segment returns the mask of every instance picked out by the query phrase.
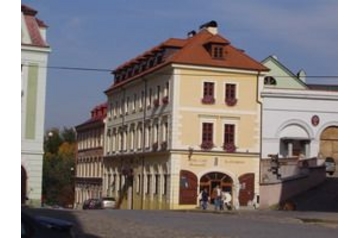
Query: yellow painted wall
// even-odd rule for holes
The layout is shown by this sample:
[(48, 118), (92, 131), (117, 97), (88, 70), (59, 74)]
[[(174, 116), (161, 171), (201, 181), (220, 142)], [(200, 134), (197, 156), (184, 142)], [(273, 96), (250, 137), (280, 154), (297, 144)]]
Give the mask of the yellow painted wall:
[[(225, 123), (232, 123), (236, 124), (237, 136), (236, 140), (239, 147), (247, 149), (258, 148), (259, 142), (259, 131), (260, 127), (259, 112), (259, 105), (256, 100), (257, 98), (256, 91), (257, 85), (256, 75), (240, 74), (228, 74), (221, 72), (216, 73), (205, 71), (186, 70), (180, 69), (179, 87), (175, 92), (181, 94), (175, 98), (179, 98), (178, 106), (179, 114), (179, 122), (175, 126), (180, 128), (180, 133), (177, 140), (186, 145), (200, 146), (201, 140), (201, 127), (203, 120), (214, 122), (214, 144), (218, 147), (217, 149), (221, 148), (223, 144), (223, 128)], [(206, 105), (201, 103), (204, 82), (215, 82), (215, 104), (211, 105)], [(237, 88), (237, 95), (238, 103), (234, 106), (227, 106), (225, 102), (225, 83), (235, 83)]]
[(215, 82), (216, 103), (210, 107), (218, 109), (223, 107), (227, 109), (224, 99), (225, 97), (225, 83), (238, 83), (238, 105), (229, 108), (233, 110), (255, 110), (256, 106), (256, 92), (257, 76), (248, 74), (238, 73), (217, 72), (202, 70), (194, 70), (182, 69), (179, 71), (180, 77), (180, 88), (175, 90), (180, 93), (180, 105), (187, 107), (195, 107), (199, 106), (207, 109), (207, 105), (202, 105), (201, 101), (203, 89), (203, 82)]

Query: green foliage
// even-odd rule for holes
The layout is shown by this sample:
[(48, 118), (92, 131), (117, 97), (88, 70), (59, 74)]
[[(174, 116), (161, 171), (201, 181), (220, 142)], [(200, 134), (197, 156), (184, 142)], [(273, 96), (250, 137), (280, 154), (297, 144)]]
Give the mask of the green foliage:
[(44, 203), (51, 205), (56, 204), (62, 206), (67, 206), (73, 204), (74, 198), (75, 161), (76, 143), (74, 130), (65, 128), (62, 132), (55, 128), (48, 131), (44, 141), (44, 150), (45, 150), (43, 166), (43, 193)]

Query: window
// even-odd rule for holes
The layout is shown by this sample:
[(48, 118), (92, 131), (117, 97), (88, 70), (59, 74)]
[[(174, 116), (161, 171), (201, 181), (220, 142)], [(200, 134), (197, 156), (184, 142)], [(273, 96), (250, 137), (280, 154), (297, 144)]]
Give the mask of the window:
[(180, 181), (180, 188), (188, 188), (189, 186), (189, 182), (186, 176), (181, 176)]
[(158, 149), (159, 132), (159, 127), (158, 123), (157, 123), (153, 125), (153, 142), (152, 147), (153, 151), (157, 151)]
[(150, 139), (151, 133), (151, 129), (150, 125), (146, 125), (146, 129), (145, 134), (146, 132), (145, 137), (145, 148), (148, 149), (149, 149)]
[(168, 140), (168, 122), (164, 122), (162, 126), (162, 139), (161, 148), (162, 150), (166, 150), (168, 145), (167, 138)]
[(134, 150), (135, 136), (135, 131), (134, 126), (133, 124), (131, 129), (130, 136), (130, 150), (132, 151)]
[(119, 142), (118, 140), (119, 145), (119, 149), (122, 153), (123, 149), (123, 133), (122, 129), (118, 129), (120, 130), (119, 135)]
[(168, 190), (167, 189), (168, 184), (169, 180), (168, 182), (169, 178), (169, 175), (167, 174), (164, 175), (163, 190), (163, 195), (166, 195)]
[(150, 107), (151, 106), (152, 98), (152, 90), (150, 87), (149, 92), (149, 94), (147, 99), (148, 101), (147, 102), (147, 106)]
[(134, 94), (133, 98), (132, 107), (132, 112), (135, 112), (136, 110), (137, 104), (136, 106), (137, 102), (137, 94)]
[(138, 142), (137, 146), (137, 148), (139, 151), (142, 147), (142, 126), (140, 126), (142, 125), (138, 126), (138, 137), (137, 144)]
[(126, 129), (123, 134), (123, 151), (127, 151), (127, 145), (128, 141), (127, 140), (128, 134), (127, 129)]
[(205, 150), (209, 150), (213, 148), (213, 123), (203, 123), (202, 126), (202, 141), (201, 148)]
[(264, 85), (277, 85), (276, 79), (274, 77), (270, 76), (266, 76), (264, 79)]
[(125, 104), (125, 114), (128, 114), (129, 106), (130, 99), (128, 96)]
[(237, 103), (236, 94), (236, 85), (234, 84), (226, 84), (225, 91), (225, 101), (228, 106), (233, 106)]
[(203, 94), (202, 103), (207, 104), (211, 104), (215, 103), (214, 92), (214, 83), (212, 82), (204, 82), (204, 87)]
[(139, 175), (141, 174), (137, 175), (136, 188), (137, 188), (136, 191), (138, 194), (141, 192), (141, 175)]
[(235, 141), (235, 125), (231, 124), (225, 124), (224, 129), (224, 150), (226, 150), (228, 152), (233, 152), (236, 150)]
[(157, 89), (157, 99), (161, 98), (160, 97), (161, 88), (158, 84)]
[(154, 193), (157, 194), (159, 194), (159, 188), (160, 176), (161, 175), (157, 174), (155, 176), (155, 189)]
[(213, 47), (212, 50), (212, 57), (216, 59), (222, 59), (223, 57), (223, 46), (219, 45), (214, 45), (216, 46), (211, 46)]
[(142, 109), (143, 107), (144, 100), (145, 96), (145, 92), (143, 90), (141, 93), (141, 97), (139, 101), (139, 108)]
[(149, 194), (150, 192), (151, 179), (151, 175), (147, 175), (147, 183), (146, 190), (146, 194)]
[(162, 99), (162, 103), (164, 104), (168, 104), (169, 100), (169, 82), (167, 82), (164, 89), (164, 94)]

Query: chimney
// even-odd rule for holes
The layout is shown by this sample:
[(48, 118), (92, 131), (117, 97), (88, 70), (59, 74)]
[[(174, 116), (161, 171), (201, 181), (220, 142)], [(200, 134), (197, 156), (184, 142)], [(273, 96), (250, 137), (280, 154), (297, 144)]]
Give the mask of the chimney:
[(204, 24), (200, 26), (200, 30), (206, 29), (207, 30), (214, 35), (218, 34), (218, 25), (216, 21), (212, 20), (212, 21), (205, 23)]
[(191, 31), (187, 33), (188, 38), (190, 38), (194, 36), (195, 34), (196, 36), (196, 31), (194, 30)]

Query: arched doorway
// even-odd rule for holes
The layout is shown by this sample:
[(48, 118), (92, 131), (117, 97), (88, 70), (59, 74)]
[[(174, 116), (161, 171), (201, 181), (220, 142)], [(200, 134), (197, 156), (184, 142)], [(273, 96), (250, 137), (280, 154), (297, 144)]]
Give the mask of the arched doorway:
[(26, 199), (27, 193), (26, 195), (27, 187), (27, 175), (26, 171), (22, 165), (21, 168), (21, 204), (25, 204), (26, 203)]
[(321, 134), (320, 139), (320, 152), (324, 159), (328, 157), (332, 157), (335, 161), (337, 166), (338, 166), (338, 126), (332, 126), (325, 128)]
[[(232, 178), (228, 175), (220, 172), (211, 172), (202, 176), (200, 180), (200, 191), (201, 191), (206, 188), (210, 195), (213, 193), (214, 188), (218, 185), (222, 188), (222, 191), (232, 194), (232, 190), (233, 182)], [(213, 203), (213, 201), (211, 198), (211, 203)]]

